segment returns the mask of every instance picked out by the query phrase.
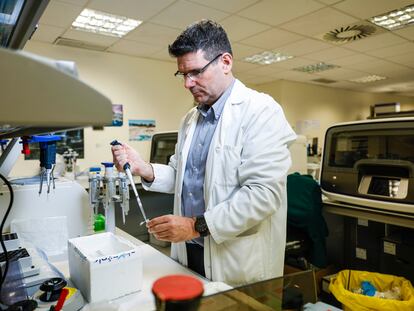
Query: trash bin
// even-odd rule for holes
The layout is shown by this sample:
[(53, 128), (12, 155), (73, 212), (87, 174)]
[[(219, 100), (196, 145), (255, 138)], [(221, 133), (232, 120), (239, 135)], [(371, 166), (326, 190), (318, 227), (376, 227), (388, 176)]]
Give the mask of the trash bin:
[[(338, 273), (336, 277), (332, 278), (329, 287), (329, 289), (336, 299), (342, 303), (344, 310), (373, 311), (371, 310), (392, 311), (409, 311), (414, 310), (414, 289), (410, 281), (404, 278), (385, 274), (353, 270), (343, 270)], [(385, 292), (395, 287), (400, 287), (401, 300), (387, 299), (368, 296), (362, 294), (354, 293), (352, 289), (360, 288), (363, 281), (368, 281), (380, 292)]]

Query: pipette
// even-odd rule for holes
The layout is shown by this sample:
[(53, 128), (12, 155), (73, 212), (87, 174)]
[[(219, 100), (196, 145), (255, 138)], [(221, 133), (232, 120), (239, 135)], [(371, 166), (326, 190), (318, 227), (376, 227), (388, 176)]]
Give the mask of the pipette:
[[(130, 164), (128, 162), (124, 164), (123, 168), (128, 178), (132, 189), (135, 195), (138, 205), (139, 208), (144, 219), (145, 220), (139, 224), (141, 225), (149, 222), (149, 220), (146, 216), (145, 212), (143, 208), (142, 203), (138, 194), (135, 184), (130, 168)], [(113, 146), (118, 145), (122, 145), (119, 141), (115, 140), (110, 143)]]

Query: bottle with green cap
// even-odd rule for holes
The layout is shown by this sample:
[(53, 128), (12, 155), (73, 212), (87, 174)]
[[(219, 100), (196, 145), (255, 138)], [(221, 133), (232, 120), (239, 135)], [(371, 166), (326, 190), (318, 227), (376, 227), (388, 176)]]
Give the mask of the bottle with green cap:
[(99, 213), (94, 216), (94, 232), (97, 233), (105, 231), (105, 216)]

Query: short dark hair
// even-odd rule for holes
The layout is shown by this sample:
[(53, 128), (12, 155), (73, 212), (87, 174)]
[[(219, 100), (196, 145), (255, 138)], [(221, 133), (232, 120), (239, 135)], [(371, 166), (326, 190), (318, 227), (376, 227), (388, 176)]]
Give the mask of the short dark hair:
[(219, 54), (228, 52), (232, 55), (231, 45), (224, 29), (217, 23), (211, 20), (203, 19), (187, 27), (168, 48), (170, 55), (174, 57), (182, 56), (188, 53), (196, 52), (200, 50), (204, 52), (204, 56), (207, 60), (211, 60)]

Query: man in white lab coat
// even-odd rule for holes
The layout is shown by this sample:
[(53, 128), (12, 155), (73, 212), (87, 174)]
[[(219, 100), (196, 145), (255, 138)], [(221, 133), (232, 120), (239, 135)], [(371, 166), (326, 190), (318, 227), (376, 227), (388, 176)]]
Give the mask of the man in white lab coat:
[(158, 239), (172, 242), (171, 256), (188, 267), (214, 281), (222, 281), (232, 285), (240, 285), (280, 276), (283, 272), (286, 232), (287, 203), (286, 190), (286, 175), (291, 163), (288, 145), (297, 137), (285, 118), (281, 107), (270, 96), (252, 90), (233, 77), (232, 70), (233, 59), (230, 43), (223, 28), (213, 21), (203, 20), (189, 26), (169, 47), (170, 55), (176, 57), (178, 69), (175, 75), (183, 79), (184, 87), (191, 92), (198, 106), (190, 110), (181, 123), (175, 152), (168, 165), (150, 164), (144, 161), (139, 154), (126, 144), (113, 147), (114, 162), (119, 170), (128, 161), (133, 173), (142, 177), (144, 188), (153, 191), (174, 193), (174, 215), (165, 215), (153, 219), (147, 224), (149, 231)]

